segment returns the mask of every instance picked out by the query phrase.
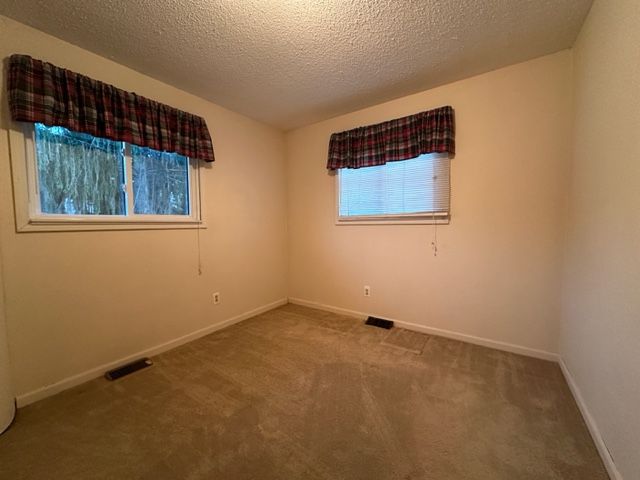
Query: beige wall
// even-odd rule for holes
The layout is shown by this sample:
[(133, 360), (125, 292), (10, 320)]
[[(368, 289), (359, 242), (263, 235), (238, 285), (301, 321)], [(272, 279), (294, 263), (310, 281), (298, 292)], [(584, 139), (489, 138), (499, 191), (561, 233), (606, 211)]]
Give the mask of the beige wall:
[(620, 0), (612, 2), (596, 0), (574, 48), (575, 100), (572, 182), (567, 234), (563, 313), (560, 352), (578, 387), (623, 478), (630, 480), (640, 478), (640, 314), (640, 27), (640, 3), (636, 0)]
[[(287, 296), (381, 316), (547, 352), (561, 352), (624, 478), (631, 479), (639, 470), (640, 419), (635, 410), (640, 401), (640, 254), (640, 162), (640, 97), (637, 90), (640, 83), (640, 4), (634, 0), (596, 1), (575, 48), (572, 84), (572, 52), (566, 51), (392, 101), (283, 134), (268, 127), (0, 16), (0, 57), (24, 52), (206, 117), (212, 131), (218, 162), (203, 172), (204, 209), (209, 229), (201, 232), (203, 276), (197, 274), (197, 236), (194, 230), (15, 234), (8, 138), (9, 123), (4, 88), (0, 89), (0, 262), (4, 263), (5, 309), (0, 296), (0, 344), (6, 317), (15, 390), (20, 395), (225, 320)], [(439, 256), (432, 255), (433, 226), (335, 226), (335, 179), (324, 170), (329, 134), (447, 104), (456, 109), (458, 153), (452, 163), (452, 222), (438, 228)], [(209, 295), (220, 290), (223, 304), (213, 306)], [(364, 299), (361, 287), (371, 285), (373, 296)], [(573, 171), (569, 179), (569, 160), (573, 148)], [(0, 391), (8, 383), (0, 377)]]
[(3, 432), (10, 423), (13, 418), (14, 410), (14, 402), (13, 383), (11, 379), (11, 372), (9, 359), (8, 342), (6, 336), (6, 321), (4, 305), (4, 287), (2, 267), (1, 248), (0, 243), (0, 432)]
[[(289, 257), (289, 296), (305, 300), (555, 353), (560, 306), (559, 283), (562, 228), (570, 142), (571, 76), (571, 53), (565, 51), (403, 98), (289, 132), (286, 137), (288, 161)], [(457, 128), (457, 155), (452, 161), (452, 220), (450, 225), (438, 227), (439, 254), (435, 259), (430, 246), (434, 233), (434, 226), (335, 226), (335, 179), (325, 171), (329, 134), (449, 104), (455, 108)], [(372, 297), (363, 297), (363, 285), (371, 285)]]
[[(22, 394), (170, 340), (286, 297), (286, 200), (283, 136), (280, 132), (6, 18), (0, 16), (0, 59), (14, 53), (26, 53), (205, 117), (213, 137), (217, 160), (214, 166), (203, 170), (202, 182), (207, 229), (201, 232), (203, 275), (197, 274), (197, 241), (196, 230), (44, 233), (15, 233), (7, 130), (10, 126), (4, 87), (0, 94), (0, 242), (3, 246), (8, 330), (17, 395)], [(210, 299), (213, 291), (221, 292), (222, 303), (215, 307)]]

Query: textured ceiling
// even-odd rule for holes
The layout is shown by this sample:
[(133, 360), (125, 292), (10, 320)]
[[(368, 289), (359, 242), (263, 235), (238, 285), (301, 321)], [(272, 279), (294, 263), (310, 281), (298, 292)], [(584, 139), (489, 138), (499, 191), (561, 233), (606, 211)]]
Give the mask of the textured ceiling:
[(289, 129), (391, 99), (570, 47), (573, 43), (593, 0), (153, 0), (0, 0), (0, 13), (238, 112), (284, 129)]

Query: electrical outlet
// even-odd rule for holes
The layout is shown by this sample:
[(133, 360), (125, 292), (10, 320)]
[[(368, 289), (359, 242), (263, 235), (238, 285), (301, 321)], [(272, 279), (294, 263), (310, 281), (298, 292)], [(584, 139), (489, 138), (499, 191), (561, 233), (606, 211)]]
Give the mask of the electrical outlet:
[(212, 294), (213, 302), (216, 305), (220, 303), (220, 293), (218, 292), (216, 292)]
[(364, 295), (365, 297), (369, 297), (371, 294), (371, 290), (370, 286), (364, 286)]

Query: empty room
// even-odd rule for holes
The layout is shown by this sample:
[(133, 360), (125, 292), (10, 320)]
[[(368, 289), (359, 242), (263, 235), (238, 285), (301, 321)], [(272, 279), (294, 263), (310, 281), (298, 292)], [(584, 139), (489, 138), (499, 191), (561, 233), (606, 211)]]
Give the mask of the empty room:
[(139, 0), (0, 0), (0, 479), (387, 480), (640, 480), (640, 2), (636, 0)]

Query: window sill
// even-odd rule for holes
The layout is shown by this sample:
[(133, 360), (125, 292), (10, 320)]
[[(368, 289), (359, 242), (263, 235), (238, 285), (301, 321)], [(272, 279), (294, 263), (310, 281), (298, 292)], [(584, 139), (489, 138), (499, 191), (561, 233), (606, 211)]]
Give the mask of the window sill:
[(442, 216), (407, 216), (403, 217), (395, 216), (365, 217), (337, 217), (335, 224), (339, 226), (352, 225), (435, 225), (449, 225), (451, 216), (450, 215)]
[(76, 231), (108, 231), (131, 230), (165, 230), (188, 229), (206, 229), (207, 225), (203, 222), (194, 220), (182, 221), (140, 220), (96, 220), (74, 219), (57, 220), (43, 219), (32, 219), (26, 224), (17, 226), (17, 232), (53, 232)]

